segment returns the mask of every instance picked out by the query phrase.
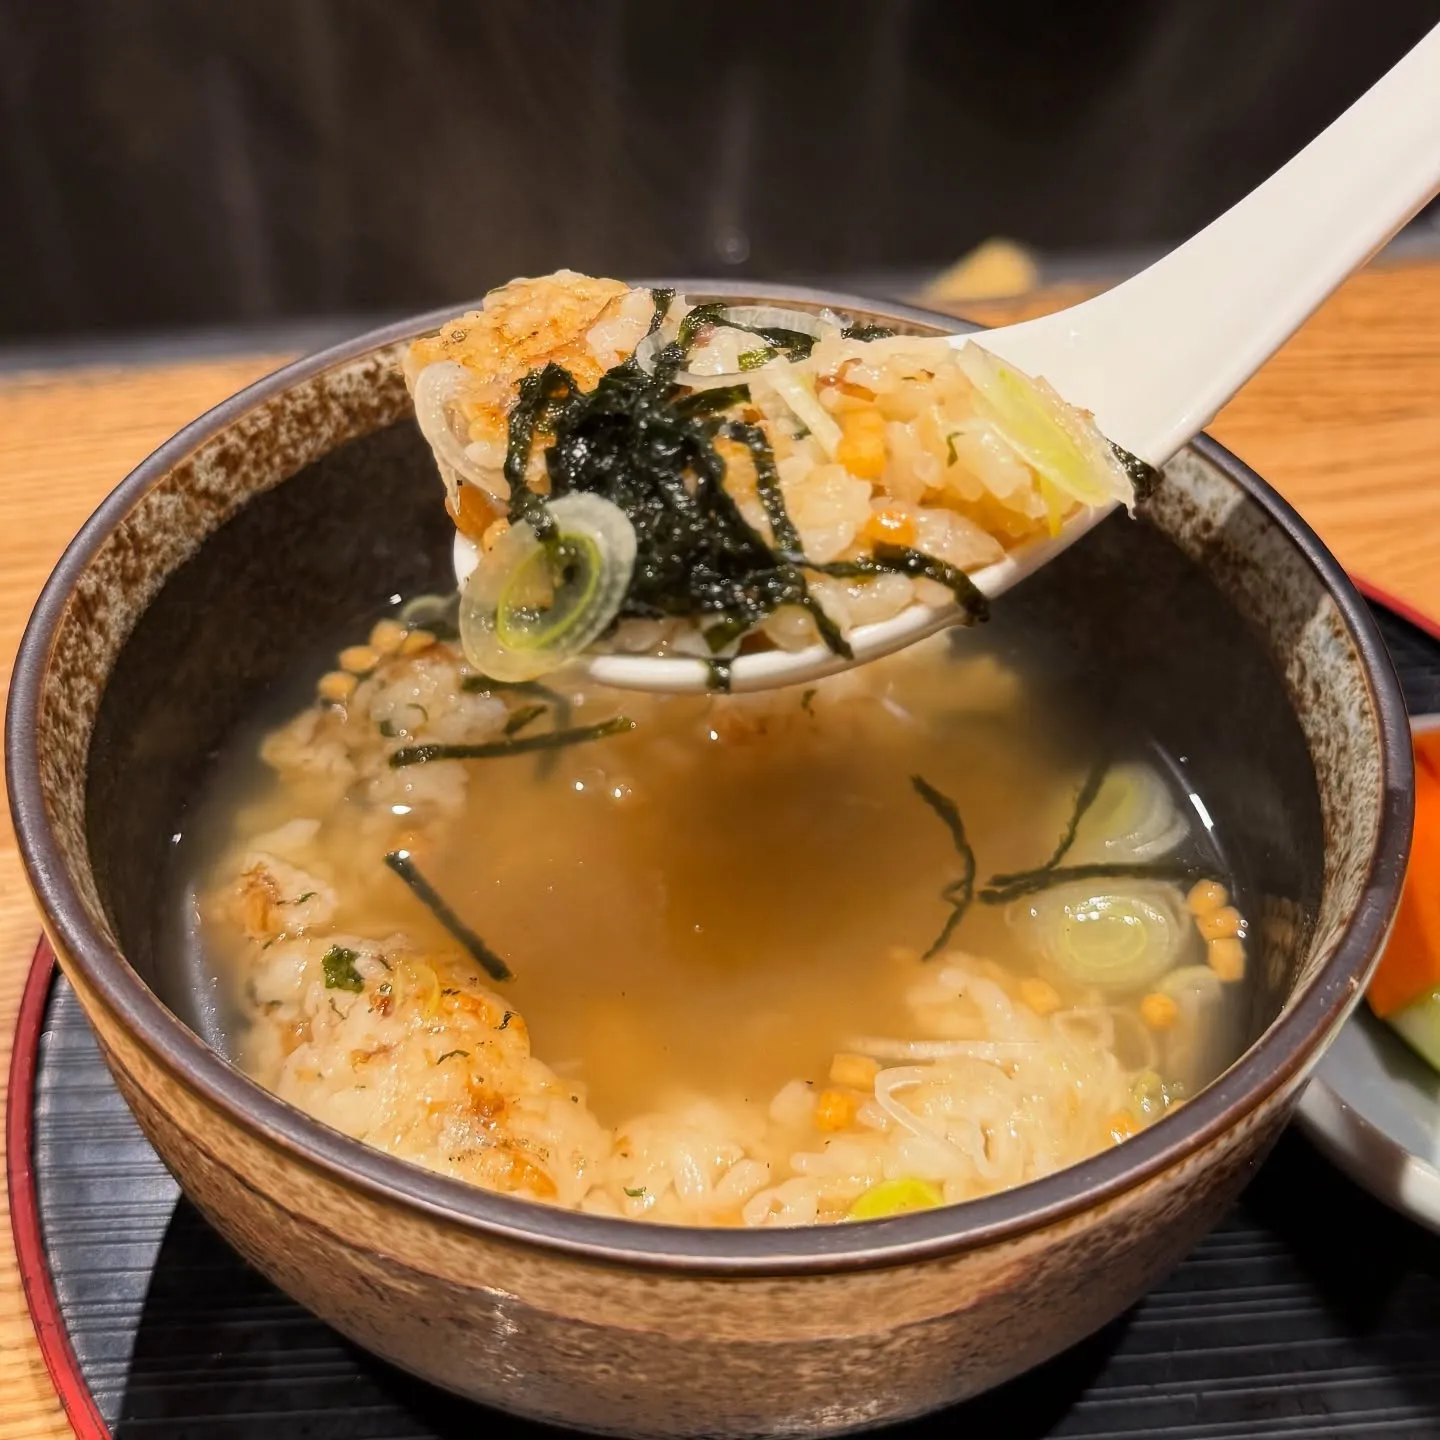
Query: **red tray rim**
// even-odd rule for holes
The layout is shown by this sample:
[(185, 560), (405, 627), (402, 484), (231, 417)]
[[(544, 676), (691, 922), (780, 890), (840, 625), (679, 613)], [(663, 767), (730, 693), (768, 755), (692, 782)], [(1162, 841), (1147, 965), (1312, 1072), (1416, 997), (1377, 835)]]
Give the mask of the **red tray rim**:
[(62, 1315), (44, 1247), (42, 1224), (33, 1168), (34, 1104), (44, 1012), (57, 966), (49, 941), (42, 937), (37, 946), (21, 997), (7, 1084), (6, 1131), (7, 1186), (13, 1236), (21, 1282), (43, 1360), (69, 1423), (80, 1440), (112, 1440), (111, 1432), (99, 1410), (79, 1364)]
[[(79, 1440), (114, 1440), (82, 1371), (63, 1318), (45, 1250), (39, 1201), (33, 1169), (34, 1105), (44, 1014), (57, 964), (50, 943), (42, 936), (36, 948), (20, 1000), (7, 1086), (6, 1129), (7, 1188), (13, 1236), (21, 1282), (42, 1357), (65, 1414)], [(1377, 585), (1351, 577), (1361, 594), (1440, 642), (1440, 621)]]

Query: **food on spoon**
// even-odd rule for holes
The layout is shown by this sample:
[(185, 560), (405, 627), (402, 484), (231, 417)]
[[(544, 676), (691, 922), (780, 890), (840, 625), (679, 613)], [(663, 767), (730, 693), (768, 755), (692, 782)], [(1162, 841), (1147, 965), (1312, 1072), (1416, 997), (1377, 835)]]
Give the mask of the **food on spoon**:
[(323, 1122), (394, 1155), (497, 1192), (598, 1214), (673, 1223), (764, 1226), (885, 1220), (1032, 1181), (1143, 1131), (1223, 1071), (1244, 1041), (1244, 920), (1221, 854), (1150, 737), (1119, 714), (1112, 745), (1095, 754), (1079, 712), (1018, 665), (1043, 651), (1023, 626), (953, 654), (942, 638), (808, 687), (749, 696), (622, 694), (562, 677), (499, 680), (480, 671), (444, 633), (445, 604), (420, 596), (338, 646), (335, 669), (294, 677), (305, 692), (260, 743), (268, 780), (256, 778), (253, 741), (240, 740), (181, 847), (203, 918), (198, 941), (228, 1000), (233, 1053), (251, 1076)]
[(1366, 993), (1373, 1013), (1385, 1021), (1431, 1066), (1440, 1071), (1440, 728), (1415, 733), (1414, 746), (1416, 783), (1414, 828), (1410, 862), (1397, 916), (1379, 965)]
[(1154, 473), (1107, 442), (1086, 415), (980, 347), (848, 324), (843, 316), (766, 306), (687, 303), (684, 296), (565, 272), (512, 282), (409, 348), (405, 367), (418, 418), (446, 485), (448, 508), (476, 561), (461, 602), (459, 625), (465, 653), (484, 672), (501, 679), (535, 678), (601, 642), (609, 649), (731, 657), (742, 648), (823, 646), (846, 656), (854, 629), (891, 618), (912, 604), (958, 605), (969, 619), (985, 618), (985, 599), (969, 577), (1087, 508), (1134, 504), (1136, 480)]

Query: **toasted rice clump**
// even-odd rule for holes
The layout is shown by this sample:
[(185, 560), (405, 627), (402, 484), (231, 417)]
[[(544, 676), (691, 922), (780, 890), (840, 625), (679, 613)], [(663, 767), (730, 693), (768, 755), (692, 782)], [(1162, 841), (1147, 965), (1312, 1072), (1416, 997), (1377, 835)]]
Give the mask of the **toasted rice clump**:
[[(269, 804), (238, 812), (232, 841), (202, 899), (202, 912), (236, 955), (236, 998), (245, 1026), (238, 1055), (246, 1071), (286, 1100), (354, 1138), (433, 1170), (502, 1193), (595, 1213), (684, 1224), (770, 1226), (844, 1220), (859, 1197), (887, 1180), (921, 1181), (949, 1203), (1034, 1179), (1113, 1142), (1116, 1116), (1127, 1112), (1134, 1076), (1120, 1066), (1104, 1016), (1028, 998), (1024, 984), (1001, 967), (957, 951), (926, 964), (913, 955), (894, 960), (920, 1044), (960, 1042), (955, 1055), (889, 1063), (854, 1054), (837, 1054), (830, 1075), (790, 1080), (762, 1112), (701, 1097), (656, 1093), (653, 1108), (610, 1129), (589, 1109), (584, 1084), (533, 1055), (526, 1022), (467, 955), (396, 930), (372, 904), (376, 855), (403, 846), (423, 865), (443, 845), (477, 775), (449, 759), (394, 769), (388, 761), (402, 745), (499, 739), (512, 712), (501, 698), (467, 690), (468, 666), (448, 643), (399, 641), (378, 629), (374, 663), (342, 702), (311, 705), (268, 736), (260, 752), (281, 783)], [(845, 676), (808, 710), (760, 694), (727, 701), (711, 727), (725, 744), (749, 744), (786, 725), (846, 734), (865, 717), (860, 676)], [(985, 1059), (990, 1042), (1005, 1042), (998, 1059)]]
[[(740, 415), (763, 428), (776, 457), (785, 504), (807, 558), (818, 564), (868, 558), (878, 544), (903, 545), (971, 574), (1002, 559), (1008, 550), (1058, 527), (1079, 505), (1041, 480), (987, 415), (947, 338), (904, 336), (868, 341), (846, 338), (833, 323), (806, 359), (791, 363), (776, 355), (743, 373), (751, 398)], [(468, 372), (471, 382), (456, 407), (463, 417), (473, 483), (460, 483), (445, 463), (452, 517), (466, 536), (485, 546), (502, 516), (508, 416), (521, 378), (551, 360), (568, 370), (582, 390), (592, 389), (606, 369), (630, 355), (649, 330), (655, 307), (651, 292), (562, 270), (548, 276), (514, 281), (487, 296), (482, 306), (414, 343), (405, 362), (410, 385), (430, 363), (452, 360)], [(950, 592), (934, 581), (893, 574), (873, 579), (841, 579), (814, 574), (807, 580), (813, 595), (842, 631), (889, 618), (913, 603), (947, 604)], [(753, 334), (721, 325), (708, 329), (680, 378), (730, 374), (754, 360), (765, 344)], [(744, 446), (722, 439), (716, 444), (727, 466), (724, 483), (752, 528), (772, 542), (771, 528), (756, 492), (755, 468)], [(797, 606), (774, 613), (762, 628), (772, 644), (793, 649), (815, 643), (813, 617)], [(548, 486), (541, 444), (532, 453), (526, 482), (543, 494)], [(689, 308), (677, 300), (665, 317), (661, 338), (673, 338)]]

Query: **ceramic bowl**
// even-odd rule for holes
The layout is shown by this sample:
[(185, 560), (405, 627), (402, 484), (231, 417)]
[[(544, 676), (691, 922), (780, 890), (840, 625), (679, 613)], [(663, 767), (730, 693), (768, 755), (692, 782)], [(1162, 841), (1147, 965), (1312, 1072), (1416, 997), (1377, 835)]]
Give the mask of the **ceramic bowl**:
[[(1362, 602), (1313, 533), (1262, 480), (1204, 437), (1175, 459), (1138, 523), (1119, 516), (999, 604), (993, 626), (1043, 626), (1047, 665), (1074, 687), (1107, 687), (1162, 739), (1215, 812), (1252, 925), (1248, 1050), (1216, 1084), (1136, 1139), (1036, 1183), (965, 1205), (858, 1225), (781, 1231), (696, 1230), (590, 1217), (483, 1192), (364, 1147), (263, 1092), (198, 1037), (195, 997), (164, 957), (174, 921), (169, 849), (224, 737), (300, 659), (403, 594), (444, 583), (451, 537), (429, 455), (413, 423), (398, 361), (404, 343), (446, 317), (434, 314), (375, 333), (284, 369), (225, 402), (164, 445), (115, 490), (68, 549), (38, 603), (19, 656), (8, 719), (7, 756), (15, 823), (45, 925), (129, 1105), (188, 1195), (235, 1248), (284, 1289), (362, 1346), (439, 1385), (527, 1417), (626, 1436), (828, 1434), (911, 1416), (970, 1396), (1040, 1362), (1113, 1318), (1177, 1262), (1231, 1202), (1290, 1116), (1309, 1071), (1355, 1005), (1391, 918), (1409, 841), (1411, 773), (1404, 712), (1391, 666)], [(678, 281), (684, 293), (848, 310), (866, 321), (937, 331), (965, 328), (944, 317), (815, 292)]]

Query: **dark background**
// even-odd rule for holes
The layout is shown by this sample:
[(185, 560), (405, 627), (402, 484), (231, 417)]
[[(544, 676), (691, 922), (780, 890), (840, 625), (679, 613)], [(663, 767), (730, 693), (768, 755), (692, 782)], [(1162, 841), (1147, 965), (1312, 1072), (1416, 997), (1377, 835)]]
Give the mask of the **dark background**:
[(1440, 18), (1437, 0), (724, 0), (0, 0), (0, 341), (406, 310), (467, 298), (510, 276), (560, 266), (624, 274), (726, 272), (835, 281), (933, 270), (997, 233), (1037, 246), (1060, 269), (1166, 246), (1198, 228), (1290, 156)]

